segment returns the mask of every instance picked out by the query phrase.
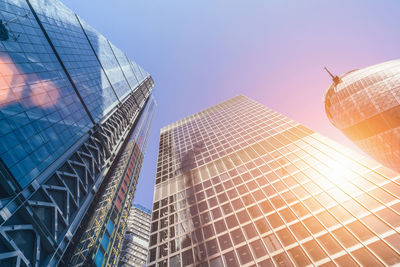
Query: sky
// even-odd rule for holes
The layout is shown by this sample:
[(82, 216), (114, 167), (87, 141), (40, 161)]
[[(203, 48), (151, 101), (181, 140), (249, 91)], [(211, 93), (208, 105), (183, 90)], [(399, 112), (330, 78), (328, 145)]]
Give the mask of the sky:
[(324, 94), (331, 83), (330, 76), (322, 69), (325, 65), (335, 74), (341, 75), (347, 71), (399, 58), (400, 30), (399, 12), (400, 1), (372, 1), (368, 0), (352, 1), (333, 1), (309, 0), (305, 1), (217, 0), (168, 0), (63, 0), (63, 2), (151, 74), (155, 83), (154, 91), (157, 107), (135, 196), (134, 202), (151, 209), (152, 205), (160, 128), (237, 95), (242, 94), (261, 103), (346, 146), (360, 151), (329, 122), (325, 114), (323, 102)]

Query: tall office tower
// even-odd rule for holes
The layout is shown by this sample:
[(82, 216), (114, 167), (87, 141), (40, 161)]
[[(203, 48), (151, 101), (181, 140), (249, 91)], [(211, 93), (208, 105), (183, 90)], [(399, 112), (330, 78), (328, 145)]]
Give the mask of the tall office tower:
[(327, 91), (325, 98), (325, 106), (326, 112), (332, 124), (339, 129), (350, 139), (365, 152), (383, 164), (399, 172), (400, 172), (400, 60), (393, 60), (361, 69), (351, 71), (340, 77), (334, 77), (334, 82)]
[[(150, 94), (153, 84), (151, 76), (73, 12), (57, 0), (0, 0), (0, 210), (0, 266), (53, 266), (59, 264), (67, 249), (71, 250), (70, 258), (65, 257), (63, 263), (89, 265), (112, 264), (122, 239), (126, 220), (131, 204), (154, 106), (154, 101)], [(83, 243), (86, 247), (86, 251), (78, 250)]]
[(142, 267), (146, 265), (148, 251), (150, 231), (151, 217), (151, 211), (143, 206), (136, 204), (134, 204), (132, 209), (128, 218), (126, 230), (122, 248), (118, 262), (118, 266), (125, 266)]
[(400, 262), (400, 178), (398, 174), (374, 161), (347, 149), (276, 112), (243, 96), (238, 96), (164, 127), (161, 131), (150, 241), (149, 266), (256, 266), (294, 266), (336, 264), (344, 266), (371, 265), (375, 266), (392, 265)]

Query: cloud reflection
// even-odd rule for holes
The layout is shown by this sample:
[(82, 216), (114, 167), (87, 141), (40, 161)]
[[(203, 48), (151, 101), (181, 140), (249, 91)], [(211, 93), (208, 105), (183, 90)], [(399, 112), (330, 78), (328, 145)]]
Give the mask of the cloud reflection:
[[(38, 75), (26, 75), (21, 70), (8, 55), (0, 55), (0, 108), (16, 102), (21, 102), (23, 95), (29, 95), (29, 101), (23, 101), (27, 105), (31, 105), (43, 108), (50, 108), (56, 105), (60, 96), (59, 88), (50, 80), (42, 80)], [(27, 90), (28, 94), (23, 93)]]
[(43, 108), (49, 108), (55, 105), (57, 102), (59, 98), (59, 93), (58, 89), (54, 83), (52, 81), (48, 80), (42, 80), (38, 83), (34, 84), (30, 86), (31, 90), (31, 101), (37, 106)]

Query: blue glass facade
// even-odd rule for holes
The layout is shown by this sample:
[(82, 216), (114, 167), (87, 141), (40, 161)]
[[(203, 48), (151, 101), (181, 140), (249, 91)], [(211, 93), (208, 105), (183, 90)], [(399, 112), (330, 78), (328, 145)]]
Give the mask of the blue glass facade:
[(104, 116), (118, 104), (118, 99), (98, 61), (92, 47), (96, 47), (96, 40), (91, 41), (95, 44), (91, 46), (75, 14), (60, 2), (39, 0), (31, 2), (38, 16), (49, 37), (78, 90), (96, 123), (100, 121)]
[(58, 264), (108, 173), (112, 171), (114, 158), (127, 146), (125, 141), (136, 126), (153, 86), (153, 81), (149, 74), (58, 0), (0, 0), (0, 265), (43, 266)]
[(85, 21), (80, 19), (81, 24), (85, 32), (95, 51), (97, 56), (111, 83), (118, 97), (122, 99), (127, 96), (131, 90), (127, 81), (116, 58), (108, 40), (89, 25)]
[(3, 80), (0, 115), (1, 142), (0, 156), (8, 167), (18, 183), (22, 188), (26, 186), (58, 157), (62, 154), (92, 126), (90, 119), (61, 66), (28, 6), (25, 1), (0, 1), (1, 18), (11, 35), (9, 39), (0, 43), (1, 55), (0, 75)]

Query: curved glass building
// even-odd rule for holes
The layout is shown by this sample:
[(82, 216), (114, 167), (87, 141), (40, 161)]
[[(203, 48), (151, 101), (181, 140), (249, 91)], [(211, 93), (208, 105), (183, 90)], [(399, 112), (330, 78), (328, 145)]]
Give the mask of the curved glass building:
[(340, 77), (333, 77), (334, 82), (329, 88), (325, 97), (325, 109), (328, 117), (332, 124), (339, 129), (350, 139), (364, 151), (383, 164), (397, 171), (400, 171), (400, 60), (393, 60), (365, 68), (351, 71)]

